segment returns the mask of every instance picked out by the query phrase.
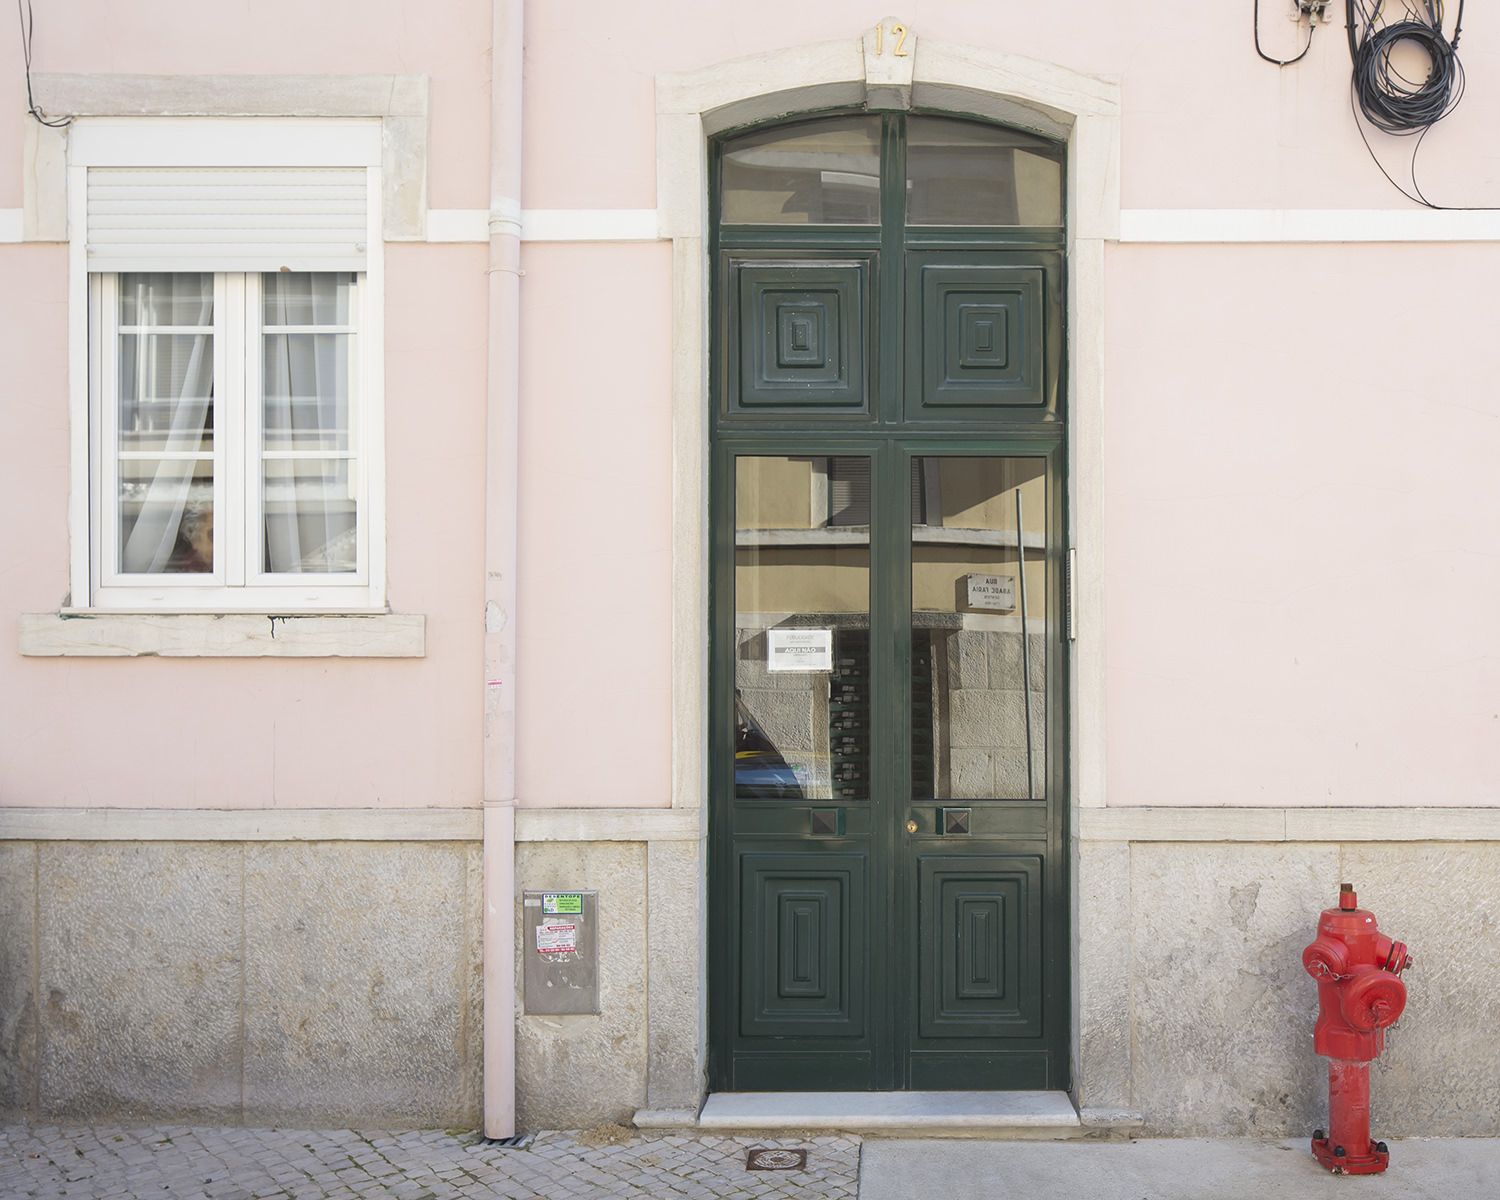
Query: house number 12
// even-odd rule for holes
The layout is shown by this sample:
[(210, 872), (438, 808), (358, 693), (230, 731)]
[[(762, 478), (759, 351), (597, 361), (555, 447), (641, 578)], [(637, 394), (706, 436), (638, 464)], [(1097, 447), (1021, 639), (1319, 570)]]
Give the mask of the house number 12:
[[(908, 57), (908, 52), (903, 48), (908, 32), (904, 24), (892, 24), (891, 35), (894, 40), (892, 51), (892, 57)], [(875, 43), (876, 55), (879, 56), (884, 53), (883, 44), (883, 23), (877, 25)]]

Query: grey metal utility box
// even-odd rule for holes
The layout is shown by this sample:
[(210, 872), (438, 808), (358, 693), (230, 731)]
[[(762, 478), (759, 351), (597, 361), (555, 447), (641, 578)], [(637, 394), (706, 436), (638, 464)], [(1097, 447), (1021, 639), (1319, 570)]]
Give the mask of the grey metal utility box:
[(597, 891), (524, 891), (523, 896), (523, 998), (526, 1013), (544, 1015), (599, 1014)]

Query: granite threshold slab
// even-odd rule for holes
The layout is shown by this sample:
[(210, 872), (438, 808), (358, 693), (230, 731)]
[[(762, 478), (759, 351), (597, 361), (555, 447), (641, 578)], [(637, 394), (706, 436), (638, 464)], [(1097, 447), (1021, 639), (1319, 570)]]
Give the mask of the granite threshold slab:
[(892, 1135), (1010, 1138), (1073, 1138), (1088, 1133), (1067, 1093), (1059, 1091), (910, 1091), (902, 1092), (774, 1092), (712, 1093), (689, 1125), (687, 1110), (677, 1114), (645, 1109), (636, 1114), (635, 1123), (642, 1128), (667, 1127), (695, 1129), (706, 1132), (790, 1130), (836, 1130), (877, 1136)]

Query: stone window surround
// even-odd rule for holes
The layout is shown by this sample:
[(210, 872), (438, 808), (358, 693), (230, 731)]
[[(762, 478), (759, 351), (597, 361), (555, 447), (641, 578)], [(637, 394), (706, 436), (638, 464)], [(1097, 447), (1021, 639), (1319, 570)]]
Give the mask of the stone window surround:
[[(429, 81), (426, 75), (140, 75), (39, 73), (32, 76), (33, 93), (39, 107), (51, 117), (256, 117), (379, 118), (381, 122), (384, 237), (389, 241), (424, 241), (426, 236), (429, 135)], [(23, 239), (27, 241), (68, 241), (66, 189), (67, 129), (26, 122), (23, 182)]]
[[(386, 241), (426, 240), (426, 191), (429, 132), (429, 81), (425, 75), (318, 76), (154, 76), (41, 73), (31, 77), (37, 104), (54, 117), (243, 117), (380, 118), (383, 233)], [(19, 649), (24, 656), (113, 656), (256, 657), (260, 656), (421, 657), (425, 652), (425, 619), (401, 614), (258, 616), (157, 615), (63, 612), (23, 615)], [(27, 121), (24, 150), (23, 239), (41, 241), (68, 241), (67, 129)]]

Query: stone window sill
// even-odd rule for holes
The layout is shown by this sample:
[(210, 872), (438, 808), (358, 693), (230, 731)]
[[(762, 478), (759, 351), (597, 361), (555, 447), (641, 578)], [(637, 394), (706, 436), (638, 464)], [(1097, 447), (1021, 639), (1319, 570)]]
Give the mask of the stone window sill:
[(22, 656), (49, 657), (99, 656), (112, 657), (330, 657), (379, 658), (425, 657), (425, 616), (412, 614), (330, 615), (187, 614), (27, 613), (20, 615), (19, 649)]

